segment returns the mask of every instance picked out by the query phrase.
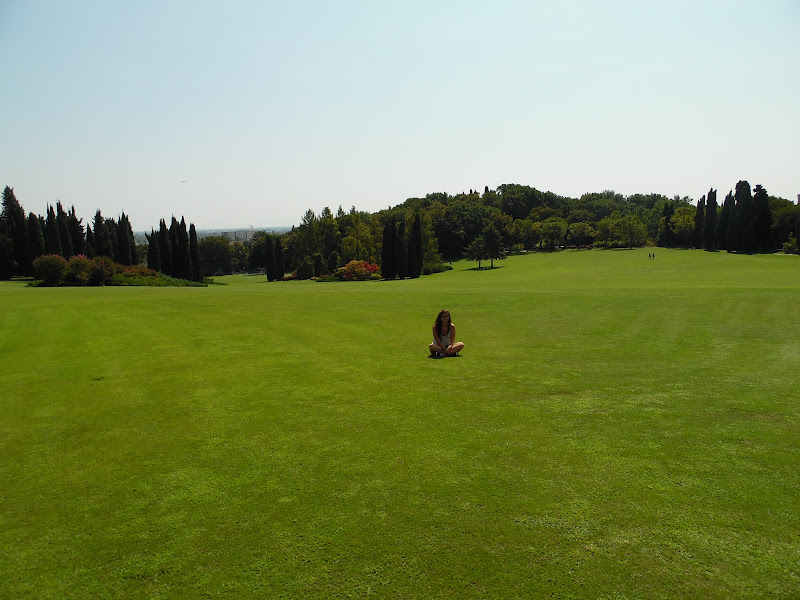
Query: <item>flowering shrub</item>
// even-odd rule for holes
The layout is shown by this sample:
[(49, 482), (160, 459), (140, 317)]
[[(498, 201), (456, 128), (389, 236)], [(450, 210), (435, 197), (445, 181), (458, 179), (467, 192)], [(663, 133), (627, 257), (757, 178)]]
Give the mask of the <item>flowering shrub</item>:
[(89, 277), (89, 284), (95, 286), (105, 285), (106, 283), (110, 282), (114, 272), (114, 264), (109, 257), (95, 257), (92, 261)]
[(48, 286), (57, 286), (62, 282), (67, 267), (67, 263), (65, 259), (58, 255), (50, 254), (52, 255), (44, 255), (37, 258), (33, 261), (33, 267), (34, 277), (42, 281), (43, 285)]
[(362, 281), (371, 279), (373, 274), (378, 274), (380, 270), (380, 266), (361, 260), (352, 260), (343, 267), (340, 267), (335, 274), (336, 278), (345, 281), (353, 281), (357, 280)]
[(92, 263), (93, 262), (84, 255), (80, 254), (71, 258), (66, 265), (65, 281), (74, 285), (85, 286), (89, 280)]

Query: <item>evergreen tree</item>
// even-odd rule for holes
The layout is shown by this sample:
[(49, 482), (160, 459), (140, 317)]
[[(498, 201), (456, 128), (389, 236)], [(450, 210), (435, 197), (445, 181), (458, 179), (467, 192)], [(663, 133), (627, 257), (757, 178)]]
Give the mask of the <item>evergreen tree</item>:
[(279, 236), (276, 236), (275, 241), (274, 249), (275, 273), (276, 280), (281, 281), (285, 273), (285, 268), (283, 247)]
[(15, 263), (14, 258), (13, 239), (5, 231), (5, 227), (0, 227), (0, 280), (8, 280), (13, 276)]
[(732, 189), (725, 198), (722, 205), (718, 219), (716, 237), (716, 244), (718, 249), (723, 249), (727, 251), (731, 251), (728, 247), (728, 230), (733, 214), (733, 207), (734, 203)]
[(16, 198), (13, 189), (6, 186), (3, 192), (2, 211), (0, 215), (0, 232), (8, 236), (8, 240), (5, 251), (7, 264), (10, 265), (12, 274), (19, 272), (25, 275), (29, 275), (33, 272), (25, 272), (27, 265), (31, 263), (28, 250), (28, 230), (24, 210)]
[(148, 268), (157, 271), (161, 271), (160, 254), (158, 240), (158, 235), (151, 227), (151, 233), (146, 236), (148, 243), (147, 264)]
[(112, 218), (105, 218), (105, 229), (110, 243), (112, 260), (117, 261), (117, 257), (119, 252), (119, 248), (118, 225), (117, 221)]
[(103, 217), (99, 208), (95, 215), (93, 224), (94, 250), (96, 256), (103, 256), (115, 260), (112, 240), (108, 229), (107, 222)]
[(396, 261), (397, 275), (401, 280), (408, 276), (408, 257), (407, 242), (405, 232), (405, 221), (401, 218), (397, 226), (395, 241), (395, 257)]
[(735, 210), (736, 214), (735, 223), (736, 234), (738, 243), (738, 250), (749, 253), (755, 251), (755, 231), (753, 222), (752, 199), (752, 195), (750, 186), (748, 182), (742, 180), (737, 183), (735, 191)]
[(716, 236), (717, 214), (716, 189), (711, 188), (708, 193), (706, 204), (704, 224), (704, 246), (705, 250), (710, 251), (716, 250)]
[(276, 276), (274, 252), (274, 242), (271, 235), (265, 235), (261, 244), (263, 254), (262, 259), (267, 279), (270, 282), (275, 280)]
[(413, 224), (407, 241), (407, 261), (408, 259), (407, 272), (409, 277), (414, 278), (421, 276), (421, 272), (417, 272), (418, 254), (418, 247), (414, 235)]
[(674, 207), (672, 202), (668, 201), (663, 205), (661, 220), (659, 226), (657, 245), (665, 247), (673, 247), (675, 244), (675, 236), (671, 219), (674, 213)]
[(56, 211), (56, 218), (58, 225), (58, 229), (62, 250), (62, 256), (67, 259), (71, 258), (74, 255), (71, 235), (69, 227), (69, 221), (67, 213), (63, 209), (61, 202), (57, 200)]
[(337, 251), (333, 251), (327, 260), (327, 269), (330, 274), (335, 274), (339, 265), (340, 257), (339, 253)]
[(423, 240), (421, 216), (417, 211), (412, 227), (412, 234), (414, 242), (413, 255), (414, 253), (414, 261), (411, 260), (412, 252), (411, 241), (409, 244), (409, 272), (412, 277), (419, 277), (422, 273), (424, 259)]
[(68, 222), (68, 226), (74, 254), (85, 254), (85, 236), (82, 223), (82, 219), (78, 219), (76, 213), (74, 205), (73, 204), (68, 212), (67, 218)]
[(161, 271), (167, 275), (173, 275), (172, 256), (170, 237), (169, 232), (166, 226), (165, 220), (161, 218), (158, 234), (158, 242), (161, 267)]
[(173, 214), (169, 229), (169, 237), (170, 249), (172, 260), (172, 271), (171, 276), (178, 277), (181, 270), (178, 248), (178, 237), (179, 223)]
[(381, 270), (382, 276), (386, 279), (393, 279), (397, 276), (396, 265), (396, 255), (395, 232), (396, 225), (394, 217), (390, 216), (387, 220), (384, 225), (382, 244)]
[(192, 270), (189, 245), (189, 238), (185, 220), (182, 215), (177, 231), (178, 247), (177, 260), (174, 266), (176, 271), (175, 277), (186, 280), (191, 280), (192, 276)]
[(52, 206), (48, 205), (47, 210), (46, 228), (44, 233), (45, 239), (45, 254), (55, 254), (63, 256), (63, 252), (60, 238), (58, 224), (55, 212)]
[(706, 206), (705, 203), (706, 198), (704, 195), (697, 204), (694, 221), (693, 244), (695, 248), (702, 248), (704, 235)]
[(130, 226), (124, 211), (117, 221), (115, 225), (117, 232), (117, 243), (116, 262), (122, 265), (128, 266), (132, 265), (131, 247), (133, 244), (133, 238)]
[(191, 266), (192, 276), (192, 280), (200, 282), (204, 281), (204, 275), (201, 262), (197, 233), (194, 224), (190, 224), (189, 237), (189, 245)]
[(41, 227), (41, 222), (38, 216), (31, 212), (28, 217), (28, 228), (29, 250), (28, 255), (30, 263), (27, 270), (32, 274), (32, 261), (45, 253), (45, 247), (44, 234)]
[(477, 261), (479, 270), (481, 267), (481, 262), (487, 259), (488, 255), (483, 235), (479, 235), (465, 248), (464, 255), (468, 260)]
[(753, 196), (753, 215), (755, 235), (755, 245), (757, 250), (769, 250), (774, 248), (771, 229), (773, 218), (767, 191), (759, 184), (755, 188)]
[(86, 236), (84, 246), (84, 252), (87, 257), (91, 259), (96, 256), (95, 245), (96, 247), (95, 238), (93, 232), (88, 223), (86, 229)]
[(489, 222), (488, 226), (484, 230), (482, 236), (486, 257), (490, 259), (491, 263), (489, 267), (493, 268), (493, 259), (504, 259), (506, 255), (502, 247), (502, 242), (501, 235), (494, 222)]

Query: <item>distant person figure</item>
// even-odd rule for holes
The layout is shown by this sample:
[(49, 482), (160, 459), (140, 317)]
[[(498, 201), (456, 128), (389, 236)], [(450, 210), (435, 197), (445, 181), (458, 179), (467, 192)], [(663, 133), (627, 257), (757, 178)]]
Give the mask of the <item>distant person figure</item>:
[(648, 259), (651, 259), (652, 257), (650, 253), (648, 253)]
[(436, 319), (433, 329), (433, 341), (429, 347), (431, 355), (437, 358), (456, 356), (464, 347), (464, 342), (456, 342), (456, 330), (455, 325), (451, 322), (449, 310), (441, 310)]

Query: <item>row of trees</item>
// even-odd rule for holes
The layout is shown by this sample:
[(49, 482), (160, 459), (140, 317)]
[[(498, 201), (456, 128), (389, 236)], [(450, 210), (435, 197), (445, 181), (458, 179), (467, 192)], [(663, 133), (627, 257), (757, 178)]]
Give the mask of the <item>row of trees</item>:
[(118, 264), (125, 266), (137, 265), (146, 260), (148, 267), (180, 279), (203, 281), (203, 275), (196, 231), (193, 223), (188, 232), (183, 217), (179, 223), (173, 216), (171, 228), (167, 229), (164, 219), (158, 232), (147, 236), (146, 256), (136, 244), (130, 220), (124, 211), (117, 220), (104, 218), (100, 210), (96, 211), (92, 224), (84, 224), (76, 215), (74, 206), (65, 212), (60, 202), (47, 207), (47, 216), (36, 215), (32, 212), (26, 215), (12, 188), (6, 186), (3, 193), (0, 221), (0, 279), (8, 279), (14, 276), (33, 276), (35, 259), (47, 255), (59, 256), (67, 260), (77, 256), (84, 256), (88, 258), (105, 257)]

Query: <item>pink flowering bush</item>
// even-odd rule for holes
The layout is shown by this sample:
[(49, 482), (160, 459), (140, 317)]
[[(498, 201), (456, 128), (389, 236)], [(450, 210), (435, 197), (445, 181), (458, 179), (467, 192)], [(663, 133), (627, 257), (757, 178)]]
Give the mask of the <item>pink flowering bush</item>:
[(373, 279), (373, 275), (378, 275), (380, 269), (379, 265), (362, 260), (353, 260), (336, 270), (335, 278), (345, 281), (361, 281)]
[(65, 280), (73, 285), (84, 286), (88, 283), (93, 262), (84, 255), (80, 254), (70, 258), (66, 265), (66, 271)]

